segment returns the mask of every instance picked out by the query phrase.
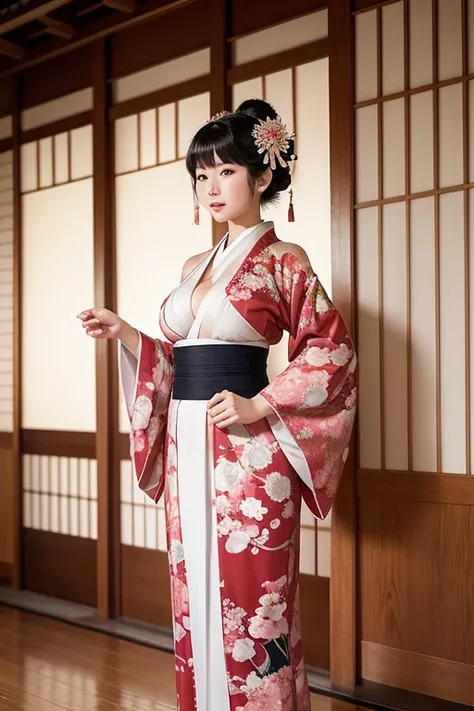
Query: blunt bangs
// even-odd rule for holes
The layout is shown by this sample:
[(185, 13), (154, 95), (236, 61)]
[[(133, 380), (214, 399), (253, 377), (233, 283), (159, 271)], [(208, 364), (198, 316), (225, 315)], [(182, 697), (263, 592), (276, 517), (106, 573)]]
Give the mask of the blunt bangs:
[(244, 158), (239, 150), (238, 146), (233, 134), (232, 128), (229, 122), (220, 121), (215, 123), (207, 124), (200, 129), (194, 137), (189, 147), (186, 159), (186, 167), (195, 182), (197, 169), (201, 169), (212, 168), (216, 166), (218, 160), (225, 164), (232, 164), (245, 165)]

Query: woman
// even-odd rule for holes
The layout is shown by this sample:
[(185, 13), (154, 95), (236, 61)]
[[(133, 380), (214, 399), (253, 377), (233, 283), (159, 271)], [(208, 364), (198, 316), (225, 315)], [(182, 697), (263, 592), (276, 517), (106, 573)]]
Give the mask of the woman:
[[(260, 207), (275, 199), (291, 182), (289, 162), (295, 159), (292, 140), (272, 107), (263, 100), (245, 101), (234, 113), (219, 114), (198, 130), (190, 145), (186, 161), (198, 205), (210, 211), (215, 221), (228, 223), (228, 232), (216, 247), (185, 262), (181, 282), (165, 301), (160, 312), (161, 329), (170, 342), (149, 338), (105, 308), (92, 309), (79, 315), (87, 334), (95, 338), (117, 338), (121, 342), (120, 361), (122, 383), (131, 423), (131, 455), (139, 486), (156, 502), (164, 491), (172, 593), (178, 708), (182, 711), (258, 711), (269, 708), (291, 711), (309, 711), (310, 702), (300, 639), (298, 590), (300, 505), (302, 495), (315, 516), (325, 518), (333, 502), (347, 452), (354, 417), (356, 355), (343, 322), (314, 273), (302, 247), (278, 240), (271, 222), (261, 221)], [(289, 332), (289, 367), (269, 384), (266, 373), (267, 348), (280, 340), (284, 330)]]

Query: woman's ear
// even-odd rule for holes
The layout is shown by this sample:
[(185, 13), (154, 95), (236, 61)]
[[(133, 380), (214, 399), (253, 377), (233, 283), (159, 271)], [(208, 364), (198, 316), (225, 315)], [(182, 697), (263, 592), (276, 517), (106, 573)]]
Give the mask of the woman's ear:
[(258, 177), (257, 181), (256, 186), (257, 191), (260, 195), (264, 193), (267, 188), (270, 184), (273, 176), (272, 171), (269, 166), (262, 175)]

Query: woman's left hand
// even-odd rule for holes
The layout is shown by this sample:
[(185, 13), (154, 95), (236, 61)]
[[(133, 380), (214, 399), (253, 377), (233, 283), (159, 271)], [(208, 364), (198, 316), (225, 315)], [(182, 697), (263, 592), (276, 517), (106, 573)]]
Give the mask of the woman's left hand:
[(272, 408), (263, 396), (257, 395), (250, 399), (245, 398), (225, 390), (211, 397), (207, 405), (209, 417), (214, 425), (220, 429), (226, 428), (234, 424), (251, 424), (265, 417), (273, 412)]

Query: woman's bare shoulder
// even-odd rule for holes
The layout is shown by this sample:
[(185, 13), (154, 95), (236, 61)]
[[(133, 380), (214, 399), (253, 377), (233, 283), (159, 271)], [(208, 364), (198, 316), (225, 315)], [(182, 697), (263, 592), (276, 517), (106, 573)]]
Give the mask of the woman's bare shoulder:
[(182, 275), (181, 280), (184, 280), (193, 269), (197, 266), (211, 253), (212, 249), (206, 251), (195, 255), (189, 258), (184, 264), (182, 270)]

